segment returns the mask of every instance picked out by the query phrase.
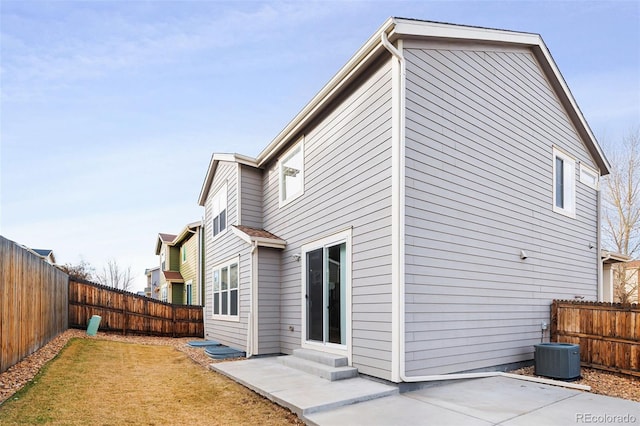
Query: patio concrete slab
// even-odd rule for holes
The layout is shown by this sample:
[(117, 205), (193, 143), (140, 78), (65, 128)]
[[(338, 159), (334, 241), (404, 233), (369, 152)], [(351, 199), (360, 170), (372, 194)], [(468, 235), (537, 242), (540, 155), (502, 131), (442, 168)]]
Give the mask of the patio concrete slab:
[[(424, 425), (499, 425), (512, 426), (590, 424), (640, 424), (640, 403), (558, 387), (503, 377), (492, 377), (452, 382), (405, 393), (396, 396), (342, 407), (329, 411), (309, 414), (304, 418), (308, 423), (325, 426), (340, 425), (399, 425), (403, 424)], [(627, 416), (625, 422), (614, 416)]]
[(294, 412), (308, 424), (326, 426), (337, 425), (406, 425), (501, 425), (510, 426), (586, 424), (640, 424), (640, 403), (622, 399), (608, 397), (566, 388), (500, 376), (447, 382), (400, 394), (396, 386), (360, 377), (332, 382), (283, 365), (274, 358), (253, 358), (248, 360), (212, 364), (211, 368), (226, 375)]
[(547, 385), (504, 377), (491, 377), (488, 378), (458, 381), (441, 385), (437, 388), (405, 393), (406, 397), (429, 403), (444, 408), (488, 421), (494, 424), (502, 422), (548, 405), (576, 395), (575, 391), (564, 388)]
[(625, 424), (640, 425), (640, 403), (628, 400), (583, 392), (579, 392), (570, 398), (557, 402), (502, 423), (506, 426), (527, 426), (532, 424), (547, 425), (591, 424), (604, 425), (621, 425)]
[(329, 426), (343, 426), (347, 425), (354, 426), (361, 425), (374, 426), (419, 425), (456, 426), (487, 426), (493, 423), (464, 414), (410, 398), (402, 394), (353, 405), (345, 406), (334, 410), (308, 414), (303, 419), (308, 425)]
[(278, 362), (276, 358), (255, 358), (246, 360), (223, 363), (211, 364), (211, 368), (235, 380), (262, 395), (290, 409), (302, 418), (308, 414), (320, 411), (333, 409), (341, 406), (399, 394), (397, 387), (358, 377), (334, 382), (285, 366)]

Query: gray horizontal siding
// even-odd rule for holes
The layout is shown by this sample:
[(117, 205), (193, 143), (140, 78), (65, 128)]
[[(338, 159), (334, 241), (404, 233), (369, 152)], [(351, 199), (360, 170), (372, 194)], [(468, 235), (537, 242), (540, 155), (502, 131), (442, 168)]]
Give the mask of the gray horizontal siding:
[(305, 181), (304, 195), (282, 208), (278, 207), (278, 188), (277, 161), (266, 166), (263, 181), (264, 194), (263, 203), (265, 228), (287, 241), (287, 247), (282, 256), (281, 297), (281, 351), (288, 354), (301, 345), (301, 263), (294, 261), (292, 255), (300, 252), (301, 245), (352, 227), (353, 231), (353, 262), (352, 267), (353, 305), (353, 363), (364, 373), (390, 379), (391, 323), (390, 305), (391, 239), (391, 85), (390, 63), (384, 63), (346, 95), (312, 127), (304, 130)]
[[(406, 153), (405, 306), (406, 370), (408, 375), (440, 374), (486, 367), (531, 359), (534, 344), (540, 341), (540, 322), (549, 320), (549, 305), (553, 298), (573, 299), (578, 294), (594, 301), (597, 291), (597, 252), (588, 245), (596, 242), (596, 191), (580, 183), (576, 169), (577, 213), (575, 220), (552, 212), (552, 147), (557, 146), (591, 167), (593, 162), (530, 51), (476, 47), (472, 50), (409, 43), (407, 48)], [(530, 258), (522, 262), (519, 250), (525, 250)]]
[(262, 191), (262, 170), (246, 166), (240, 165), (240, 180), (241, 189), (240, 194), (241, 200), (240, 204), (241, 212), (241, 224), (247, 226), (259, 229), (262, 229), (262, 200), (263, 196)]
[(258, 253), (258, 313), (259, 317), (258, 334), (258, 354), (275, 354), (280, 353), (280, 335), (286, 331), (281, 330), (280, 317), (280, 266), (281, 250), (266, 248), (259, 248)]
[[(250, 308), (249, 302), (250, 288), (250, 246), (230, 231), (230, 226), (237, 223), (238, 216), (237, 212), (238, 164), (227, 162), (219, 162), (205, 205), (204, 231), (205, 235), (205, 306), (204, 311), (205, 337), (238, 349), (246, 350), (247, 324), (248, 313)], [(240, 255), (239, 274), (239, 321), (230, 321), (213, 319), (212, 284), (214, 267), (230, 258)], [(225, 181), (227, 185), (227, 230), (214, 238), (212, 234), (212, 209), (211, 202), (216, 192), (223, 186)]]

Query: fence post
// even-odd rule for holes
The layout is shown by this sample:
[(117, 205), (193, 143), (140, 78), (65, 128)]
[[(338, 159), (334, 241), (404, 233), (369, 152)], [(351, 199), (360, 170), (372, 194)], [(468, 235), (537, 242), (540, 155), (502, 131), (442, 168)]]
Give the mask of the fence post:
[(123, 307), (122, 311), (123, 315), (123, 327), (122, 334), (126, 336), (127, 325), (128, 327), (128, 296), (127, 298), (124, 294), (122, 295), (123, 299), (123, 303), (122, 305)]
[(175, 338), (176, 336), (176, 307), (172, 305), (172, 337)]
[(555, 299), (552, 303), (551, 308), (551, 313), (550, 336), (550, 342), (558, 341), (557, 340), (558, 315), (558, 303)]

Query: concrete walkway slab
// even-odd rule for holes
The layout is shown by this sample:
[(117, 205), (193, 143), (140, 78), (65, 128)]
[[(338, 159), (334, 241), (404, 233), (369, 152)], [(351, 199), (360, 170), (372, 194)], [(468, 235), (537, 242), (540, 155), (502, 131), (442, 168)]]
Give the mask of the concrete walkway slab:
[(210, 368), (229, 377), (262, 395), (290, 409), (302, 418), (308, 414), (325, 410), (329, 410), (342, 406), (398, 394), (397, 387), (357, 377), (333, 382), (283, 365), (275, 358), (254, 358), (246, 360), (212, 364)]

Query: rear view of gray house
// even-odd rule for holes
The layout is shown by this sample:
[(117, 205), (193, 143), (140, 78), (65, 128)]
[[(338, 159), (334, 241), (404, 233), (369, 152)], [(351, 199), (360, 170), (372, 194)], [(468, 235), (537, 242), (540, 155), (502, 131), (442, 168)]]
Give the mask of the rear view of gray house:
[(237, 154), (213, 154), (198, 201), (205, 209), (205, 336), (254, 355), (289, 353), (301, 348), (342, 356), (361, 373), (396, 382), (419, 381), (433, 375), (488, 369), (532, 359), (534, 344), (540, 341), (542, 322), (549, 322), (549, 305), (553, 299), (601, 298), (600, 243), (598, 224), (600, 176), (608, 173), (608, 164), (540, 35), (395, 18), (391, 18), (367, 41), (335, 76), (255, 159)]

